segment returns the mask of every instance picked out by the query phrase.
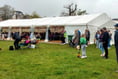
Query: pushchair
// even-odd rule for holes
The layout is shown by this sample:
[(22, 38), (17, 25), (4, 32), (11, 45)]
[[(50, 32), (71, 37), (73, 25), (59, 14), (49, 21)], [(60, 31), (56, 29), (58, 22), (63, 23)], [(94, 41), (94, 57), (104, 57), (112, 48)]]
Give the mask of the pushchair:
[(71, 40), (69, 40), (69, 46), (71, 47), (75, 47), (75, 45), (73, 41)]

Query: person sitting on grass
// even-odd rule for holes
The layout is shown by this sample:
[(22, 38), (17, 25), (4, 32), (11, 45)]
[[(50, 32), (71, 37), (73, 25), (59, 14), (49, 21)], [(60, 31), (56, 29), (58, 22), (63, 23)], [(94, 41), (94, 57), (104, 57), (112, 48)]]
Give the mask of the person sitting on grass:
[(86, 58), (87, 57), (86, 54), (86, 46), (87, 40), (86, 42), (85, 34), (82, 34), (80, 39), (80, 43), (82, 52), (82, 54), (81, 58)]
[(28, 38), (22, 43), (20, 43), (20, 46), (26, 46), (31, 43), (30, 39)]

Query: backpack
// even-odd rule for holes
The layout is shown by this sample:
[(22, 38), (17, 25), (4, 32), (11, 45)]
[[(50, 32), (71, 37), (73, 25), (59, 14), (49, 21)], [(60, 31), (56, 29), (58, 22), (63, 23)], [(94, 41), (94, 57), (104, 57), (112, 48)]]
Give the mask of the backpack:
[(13, 46), (9, 46), (9, 50), (14, 50), (14, 47)]

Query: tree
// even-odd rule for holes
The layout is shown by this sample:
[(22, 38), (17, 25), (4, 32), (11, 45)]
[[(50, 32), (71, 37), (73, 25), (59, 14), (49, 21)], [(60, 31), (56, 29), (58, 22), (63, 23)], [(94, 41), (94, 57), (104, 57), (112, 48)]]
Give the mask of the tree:
[(24, 14), (24, 19), (31, 19), (31, 15), (27, 14)]
[(82, 15), (89, 14), (85, 11), (87, 10), (83, 10), (79, 9), (77, 13), (77, 15)]
[(40, 17), (35, 11), (31, 14), (31, 18), (40, 18)]
[(4, 20), (13, 18), (12, 17), (14, 12), (14, 8), (12, 8), (12, 7), (8, 5), (4, 5), (4, 6), (0, 8), (0, 17)]
[(77, 4), (72, 3), (63, 7), (68, 11), (64, 12), (66, 11), (62, 11), (61, 16), (69, 16), (82, 15), (87, 14), (86, 10), (80, 10), (82, 9), (77, 10)]
[(8, 5), (4, 5), (3, 7), (0, 7), (0, 20), (14, 19), (27, 19), (36, 18), (40, 18), (40, 16), (34, 11), (31, 15), (29, 14), (25, 14), (21, 11), (14, 10), (14, 8), (12, 8), (12, 7)]
[(67, 11), (66, 13), (65, 11), (61, 13), (62, 17), (63, 15), (66, 16), (72, 16), (76, 15), (77, 5), (76, 3), (75, 5), (72, 3), (63, 7), (68, 10)]

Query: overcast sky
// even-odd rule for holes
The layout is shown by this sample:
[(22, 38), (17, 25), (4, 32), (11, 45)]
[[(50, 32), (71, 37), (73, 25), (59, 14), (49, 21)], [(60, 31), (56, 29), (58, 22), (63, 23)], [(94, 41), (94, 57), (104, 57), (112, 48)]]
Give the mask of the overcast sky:
[(63, 6), (73, 2), (74, 3), (75, 3), (78, 5), (78, 9), (86, 10), (87, 12), (87, 13), (91, 14), (96, 13), (106, 13), (112, 18), (118, 18), (118, 12), (117, 8), (118, 4), (118, 0), (0, 0), (0, 7), (1, 7), (6, 4), (11, 6), (12, 7), (16, 10), (21, 11), (24, 13), (26, 13), (30, 14), (35, 11), (41, 16), (43, 17), (44, 16), (58, 16), (62, 13), (61, 12), (65, 10), (63, 7)]

